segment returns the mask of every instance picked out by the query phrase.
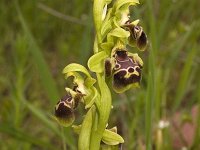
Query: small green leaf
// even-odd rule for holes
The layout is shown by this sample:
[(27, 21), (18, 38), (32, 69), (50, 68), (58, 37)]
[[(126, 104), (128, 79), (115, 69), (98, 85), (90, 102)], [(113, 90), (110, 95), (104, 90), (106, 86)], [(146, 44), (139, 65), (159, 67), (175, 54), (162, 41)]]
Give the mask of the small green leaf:
[(88, 65), (89, 69), (93, 72), (100, 73), (102, 73), (104, 68), (104, 62), (105, 58), (109, 57), (108, 56), (105, 51), (100, 51), (102, 52), (97, 53), (90, 57), (88, 61)]
[(124, 143), (124, 139), (118, 134), (114, 132), (107, 129), (106, 129), (104, 133), (103, 132), (103, 136), (102, 140), (105, 144), (110, 145), (118, 145), (120, 143)]

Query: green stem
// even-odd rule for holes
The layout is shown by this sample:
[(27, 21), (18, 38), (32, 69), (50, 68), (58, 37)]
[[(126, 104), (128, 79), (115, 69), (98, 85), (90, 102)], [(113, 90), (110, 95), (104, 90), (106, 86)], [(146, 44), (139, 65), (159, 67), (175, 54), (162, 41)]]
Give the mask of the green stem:
[(100, 29), (101, 29), (102, 21), (102, 16), (104, 4), (105, 3), (104, 0), (94, 0), (93, 9), (93, 13), (94, 23), (96, 31), (97, 39), (98, 43), (101, 43), (102, 39)]
[[(105, 81), (105, 77), (103, 75), (97, 74), (97, 78), (99, 86), (101, 92), (100, 105), (101, 106), (99, 112), (99, 116), (98, 120), (96, 118), (96, 121), (98, 121), (97, 128), (96, 129), (94, 125), (93, 127), (93, 131), (91, 137), (90, 149), (93, 150), (99, 150), (100, 148), (100, 144), (103, 134), (103, 133), (105, 129), (109, 118), (111, 107), (111, 94), (109, 89)], [(92, 124), (95, 125), (96, 123)], [(97, 113), (96, 116), (98, 115)]]
[(98, 45), (97, 36), (95, 36), (95, 39), (93, 49), (95, 55), (96, 52), (97, 54), (99, 50), (98, 49)]
[(93, 115), (93, 111), (95, 111), (95, 107), (93, 105), (88, 111), (83, 122), (81, 126), (81, 129), (79, 137), (78, 148), (80, 150), (89, 150), (90, 144), (90, 139), (92, 126), (93, 118), (92, 113)]
[[(100, 148), (100, 144), (103, 134), (104, 131), (106, 127), (110, 113), (111, 107), (111, 94), (109, 89), (105, 81), (105, 79), (104, 75), (98, 74), (99, 73), (96, 74), (100, 91), (100, 98), (96, 100), (98, 100), (100, 104), (100, 108), (98, 108), (98, 112), (96, 112), (95, 118), (93, 122), (93, 124), (90, 142), (90, 149), (93, 150), (99, 150)], [(102, 19), (102, 15), (104, 4), (105, 3), (104, 0), (94, 0), (93, 11), (94, 22), (96, 31), (96, 36), (94, 44), (94, 53), (97, 53), (99, 50), (99, 45), (102, 41), (101, 31)]]

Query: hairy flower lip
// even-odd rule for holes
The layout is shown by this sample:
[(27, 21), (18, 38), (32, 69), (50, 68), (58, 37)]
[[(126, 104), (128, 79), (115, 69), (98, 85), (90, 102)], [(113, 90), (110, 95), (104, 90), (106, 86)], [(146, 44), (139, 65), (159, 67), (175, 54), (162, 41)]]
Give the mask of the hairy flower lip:
[(137, 75), (135, 74), (131, 74), (129, 75), (131, 76), (127, 77), (126, 78), (127, 72), (126, 70), (122, 70), (118, 71), (118, 72), (114, 74), (113, 79), (114, 77), (114, 84), (125, 86), (130, 84), (140, 82), (141, 78), (141, 74)]
[(56, 105), (55, 110), (54, 117), (57, 122), (61, 125), (66, 127), (70, 126), (74, 121), (75, 119), (74, 109), (70, 107), (67, 103), (67, 101), (58, 101), (60, 102)]
[(58, 122), (61, 125), (66, 126), (66, 127), (70, 125), (74, 122), (75, 118), (74, 110), (77, 105), (78, 105), (75, 99), (76, 98), (72, 96), (71, 93), (68, 92), (66, 95), (61, 98), (55, 107), (55, 111), (54, 114), (55, 118)]
[(55, 116), (59, 118), (64, 118), (62, 119), (67, 118), (73, 114), (73, 108), (69, 107), (71, 106), (67, 104), (66, 101), (60, 101), (60, 102), (55, 108)]
[(138, 61), (137, 56), (140, 57), (137, 54), (133, 56), (131, 55), (129, 55), (128, 51), (124, 49), (116, 49), (112, 59), (114, 59), (113, 63), (112, 73), (113, 71), (113, 88), (117, 91), (126, 91), (124, 90), (129, 88), (127, 87), (131, 87), (132, 84), (140, 83), (141, 79), (141, 73), (142, 65), (141, 67), (139, 60)]

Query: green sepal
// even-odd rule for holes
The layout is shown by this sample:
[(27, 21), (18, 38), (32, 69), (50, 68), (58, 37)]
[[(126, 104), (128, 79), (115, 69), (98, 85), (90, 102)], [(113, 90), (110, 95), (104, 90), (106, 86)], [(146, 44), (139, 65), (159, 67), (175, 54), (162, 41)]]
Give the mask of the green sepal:
[(86, 76), (91, 78), (91, 76), (87, 69), (83, 66), (79, 64), (75, 63), (72, 63), (68, 65), (63, 69), (63, 74), (66, 74), (70, 72), (81, 72), (85, 74)]
[[(96, 79), (92, 78), (88, 70), (83, 66), (79, 64), (73, 63), (72, 63), (68, 65), (63, 69), (63, 73), (67, 75), (65, 76), (69, 76), (68, 74), (71, 72), (80, 72), (84, 73), (87, 77), (84, 82), (85, 86), (88, 88), (90, 88), (96, 81)], [(81, 75), (78, 75), (76, 74), (78, 78), (78, 79), (82, 80), (80, 76)]]
[[(67, 78), (72, 76), (73, 77), (73, 81), (74, 85), (78, 86), (77, 87), (77, 90), (81, 92), (81, 94), (85, 95), (88, 94), (86, 90), (87, 90), (85, 84), (84, 83), (84, 79), (83, 78), (79, 73), (75, 72), (69, 72), (65, 74), (65, 78), (67, 79)], [(69, 92), (73, 94), (74, 92), (75, 94), (77, 93), (69, 88), (66, 88), (67, 92), (69, 89)]]
[(113, 41), (111, 39), (112, 37), (123, 38), (128, 38), (130, 36), (130, 32), (127, 31), (121, 28), (116, 28), (113, 30), (108, 34), (107, 41)]
[(127, 44), (128, 40), (129, 35), (130, 37), (130, 32), (125, 30), (121, 28), (116, 28), (113, 30), (109, 33), (108, 33), (107, 37), (107, 41), (113, 43), (114, 43), (119, 40), (123, 43), (126, 44)]
[(139, 0), (117, 0), (114, 4), (113, 9), (116, 11), (122, 7), (123, 6), (128, 4), (130, 7), (130, 5), (134, 5), (139, 4)]
[(78, 86), (83, 84), (88, 88), (90, 88), (93, 84), (94, 86), (94, 84), (96, 81), (96, 79), (89, 77), (88, 76), (85, 80), (79, 73), (75, 72), (69, 72), (65, 74), (65, 78), (67, 79), (68, 77), (73, 76), (74, 77), (73, 81), (75, 85), (76, 83)]
[[(85, 81), (84, 79), (79, 73), (75, 72), (67, 72), (65, 78), (66, 76), (66, 79), (71, 76), (75, 77), (74, 78), (73, 81), (76, 86), (77, 84), (77, 89), (79, 92), (77, 92), (69, 88), (65, 88), (67, 92), (69, 92), (74, 96), (78, 94), (79, 94), (83, 97), (82, 99), (85, 105), (85, 109), (86, 109), (92, 106), (95, 101), (95, 100), (97, 96), (98, 92), (94, 86), (93, 85), (96, 81), (95, 79), (87, 77)], [(80, 91), (82, 93), (79, 93)]]
[(113, 20), (114, 25), (117, 27), (123, 26), (128, 20), (129, 22), (129, 8), (131, 5), (135, 5), (139, 3), (139, 1), (137, 0), (117, 0), (114, 5), (113, 8), (113, 14), (115, 14), (115, 16)]
[(102, 52), (97, 53), (90, 57), (88, 61), (88, 65), (89, 69), (93, 72), (100, 73), (102, 73), (104, 69), (104, 61), (106, 57), (107, 59), (108, 55), (105, 51), (100, 51)]
[(75, 72), (69, 72), (65, 74), (65, 79), (66, 79), (72, 76), (73, 78), (73, 80), (74, 84), (78, 84), (76, 85), (83, 84), (84, 83), (84, 79), (83, 78), (79, 73)]

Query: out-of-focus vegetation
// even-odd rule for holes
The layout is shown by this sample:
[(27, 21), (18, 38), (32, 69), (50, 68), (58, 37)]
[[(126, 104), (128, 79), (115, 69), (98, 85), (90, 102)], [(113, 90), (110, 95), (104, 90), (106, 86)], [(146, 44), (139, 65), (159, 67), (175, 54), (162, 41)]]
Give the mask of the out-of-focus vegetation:
[[(71, 128), (61, 128), (57, 124), (51, 117), (54, 110), (54, 105), (65, 92), (64, 87), (67, 85), (62, 74), (62, 69), (68, 64), (72, 62), (83, 63), (86, 67), (86, 62), (92, 51), (92, 46), (94, 38), (94, 31), (92, 19), (92, 1), (75, 0), (73, 1), (47, 1), (43, 0), (31, 1), (14, 1), (0, 0), (0, 66), (0, 150), (59, 149), (65, 149), (65, 144), (69, 150), (75, 150), (77, 146), (77, 138)], [(113, 100), (114, 106), (110, 119), (111, 124), (108, 126), (112, 127), (112, 123), (118, 125), (119, 133), (123, 135), (125, 142), (123, 146), (125, 150), (141, 149), (152, 145), (154, 148), (163, 150), (180, 149), (183, 147), (189, 147), (193, 150), (200, 150), (200, 115), (199, 111), (200, 101), (200, 71), (199, 67), (200, 63), (200, 0), (189, 1), (185, 0), (164, 0), (160, 1), (156, 0), (141, 1), (139, 5), (131, 10), (131, 17), (134, 19), (140, 18), (144, 30), (148, 36), (150, 42), (150, 46), (143, 57), (144, 62), (143, 77), (141, 84), (141, 88), (136, 90), (130, 90), (124, 94), (118, 95), (113, 92)], [(80, 107), (77, 111), (77, 125), (81, 119), (84, 109)], [(163, 121), (170, 124), (163, 129), (157, 126)]]

